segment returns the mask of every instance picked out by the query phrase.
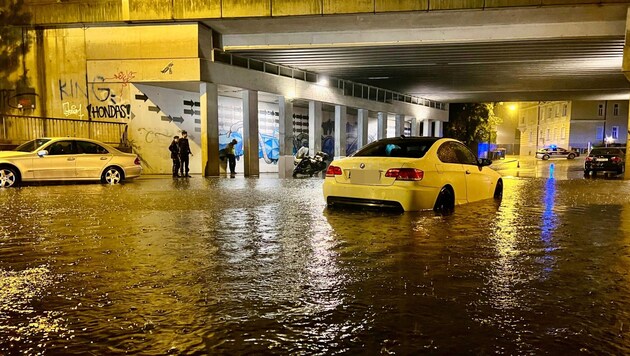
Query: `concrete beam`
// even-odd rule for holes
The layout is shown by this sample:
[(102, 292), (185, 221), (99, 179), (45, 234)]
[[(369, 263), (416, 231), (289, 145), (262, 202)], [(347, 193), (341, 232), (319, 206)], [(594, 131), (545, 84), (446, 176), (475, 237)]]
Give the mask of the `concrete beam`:
[(395, 137), (399, 137), (404, 134), (405, 115), (397, 114), (395, 116)]
[[(293, 23), (293, 19), (289, 19), (267, 26), (268, 19), (256, 20), (239, 29), (238, 33), (230, 34), (229, 28), (221, 29), (218, 23), (219, 31), (223, 33), (223, 45), (226, 50), (249, 49), (262, 48), (266, 49), (300, 47), (323, 47), (369, 45), (397, 45), (491, 41), (510, 41), (538, 39), (619, 36), (624, 34), (627, 4), (611, 4), (603, 6), (588, 5), (545, 7), (485, 9), (484, 11), (461, 11), (455, 16), (448, 12), (418, 12), (403, 14), (384, 14), (377, 16), (361, 16), (363, 21), (347, 20), (348, 24), (328, 22), (325, 27), (315, 25), (318, 19), (300, 20), (301, 26)], [(265, 34), (253, 29), (256, 24), (258, 28), (266, 28)], [(332, 20), (324, 15), (319, 21)], [(279, 25), (284, 21), (284, 26)]]
[(265, 92), (290, 97), (316, 101), (337, 105), (361, 108), (376, 112), (395, 112), (420, 119), (433, 118), (448, 121), (448, 111), (397, 101), (390, 103), (379, 102), (343, 95), (340, 89), (326, 87), (296, 79), (255, 71), (220, 63), (201, 60), (201, 78), (205, 81)]

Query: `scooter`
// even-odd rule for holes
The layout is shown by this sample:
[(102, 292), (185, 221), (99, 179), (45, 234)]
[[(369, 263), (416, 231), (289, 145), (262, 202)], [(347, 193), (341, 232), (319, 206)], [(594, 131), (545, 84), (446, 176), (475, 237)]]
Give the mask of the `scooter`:
[(312, 176), (326, 169), (328, 165), (326, 161), (329, 155), (324, 152), (320, 151), (313, 157), (306, 156), (298, 162), (294, 162), (295, 165), (292, 176), (295, 178), (299, 174)]

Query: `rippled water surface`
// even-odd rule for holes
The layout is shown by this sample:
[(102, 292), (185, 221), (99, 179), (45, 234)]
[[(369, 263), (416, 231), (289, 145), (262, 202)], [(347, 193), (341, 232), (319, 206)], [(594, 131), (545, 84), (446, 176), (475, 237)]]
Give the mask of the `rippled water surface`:
[(327, 210), (321, 194), (322, 179), (279, 180), (273, 177), (174, 180), (146, 177), (117, 187), (96, 184), (31, 186), (0, 190), (0, 354), (105, 354), (128, 353), (151, 354), (325, 354), (348, 353), (391, 354), (433, 353), (442, 354), (629, 354), (630, 346), (630, 182), (617, 179), (585, 179), (566, 175), (562, 178), (505, 176), (505, 197), (500, 205), (491, 200), (457, 207), (454, 215), (442, 216), (427, 212), (397, 214), (371, 211)]

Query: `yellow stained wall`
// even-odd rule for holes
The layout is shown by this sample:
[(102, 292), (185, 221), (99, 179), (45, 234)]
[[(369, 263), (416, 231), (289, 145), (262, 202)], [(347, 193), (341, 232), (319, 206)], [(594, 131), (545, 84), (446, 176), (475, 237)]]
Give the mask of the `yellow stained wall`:
[(331, 0), (173, 0), (25, 0), (25, 10), (33, 14), (32, 24), (107, 23), (127, 21), (178, 20), (188, 20), (195, 21), (201, 19), (316, 15), (409, 11), (435, 11), (524, 6), (568, 6), (576, 4), (604, 4), (625, 3), (630, 4), (630, 0), (420, 0), (355, 0), (351, 1)]

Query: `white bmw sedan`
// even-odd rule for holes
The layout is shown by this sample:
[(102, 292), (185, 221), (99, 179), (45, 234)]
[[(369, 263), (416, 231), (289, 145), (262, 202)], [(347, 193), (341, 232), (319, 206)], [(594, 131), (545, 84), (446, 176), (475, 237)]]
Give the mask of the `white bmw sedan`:
[(140, 176), (142, 169), (138, 155), (124, 153), (106, 144), (91, 139), (64, 137), (56, 138), (39, 138), (25, 143), (10, 151), (0, 151), (0, 187), (12, 187), (17, 185), (21, 182), (42, 181), (91, 180), (99, 180), (104, 183), (115, 184), (123, 180)]
[(489, 167), (492, 161), (477, 158), (468, 147), (456, 140), (444, 138), (426, 137), (401, 137), (383, 139), (366, 145), (352, 156), (333, 161), (328, 168), (323, 186), (324, 197), (329, 206), (340, 205), (357, 205), (398, 208), (407, 211), (431, 209), (438, 211), (452, 211), (455, 205), (491, 198), (502, 199), (503, 183), (500, 175)]

